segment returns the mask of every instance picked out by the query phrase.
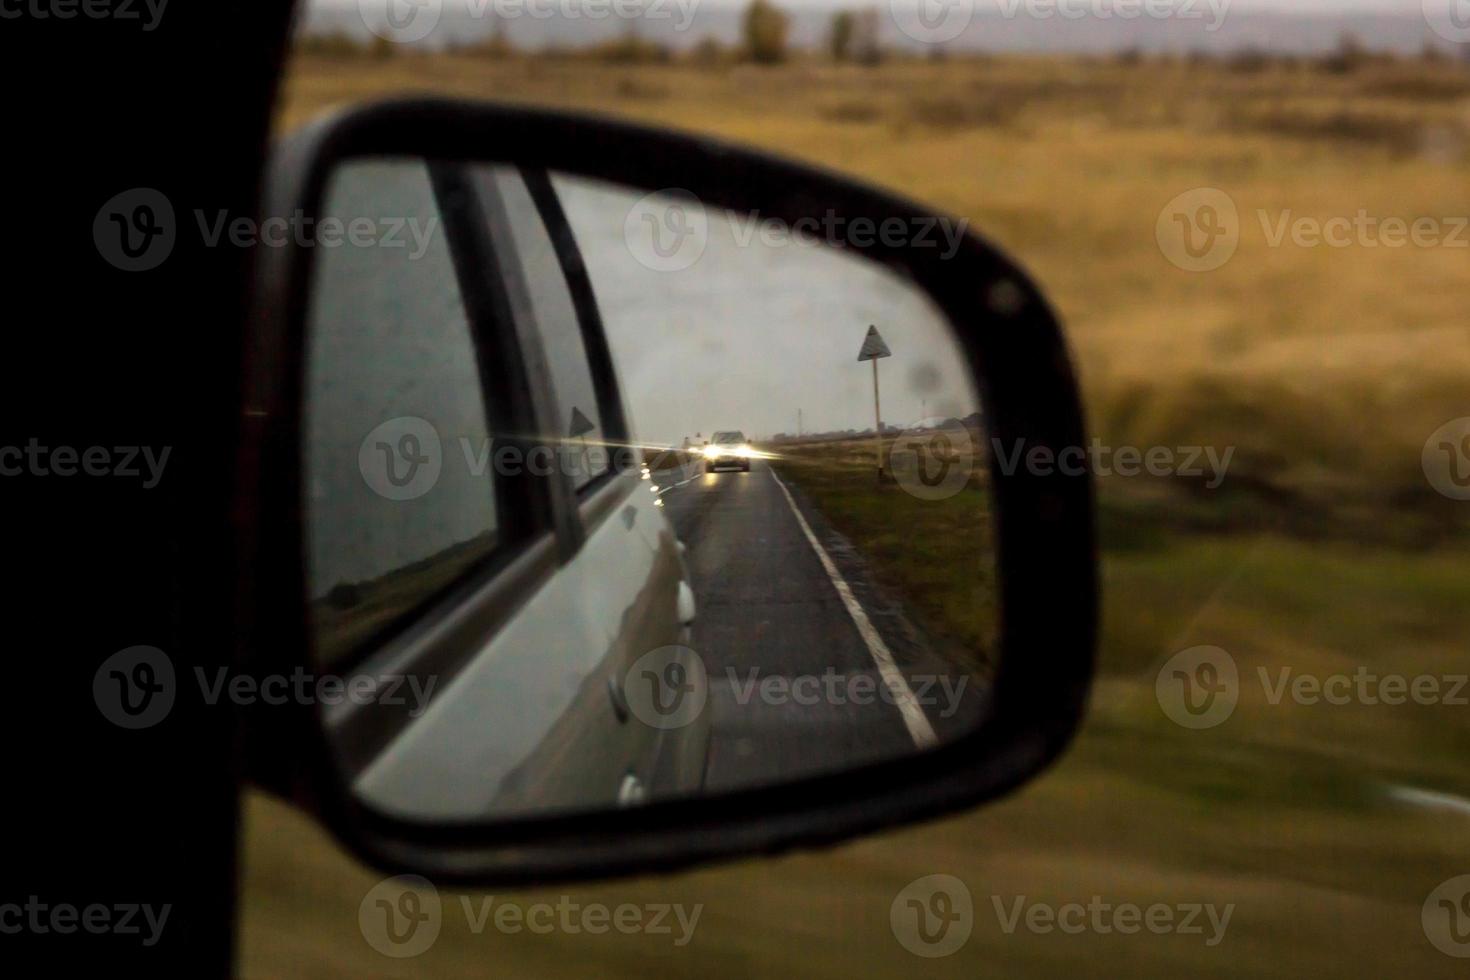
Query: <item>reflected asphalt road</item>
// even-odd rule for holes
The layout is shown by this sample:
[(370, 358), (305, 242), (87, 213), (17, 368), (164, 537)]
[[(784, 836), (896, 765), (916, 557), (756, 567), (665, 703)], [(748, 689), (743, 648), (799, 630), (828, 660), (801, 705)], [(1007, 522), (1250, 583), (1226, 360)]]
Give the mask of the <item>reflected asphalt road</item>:
[(656, 473), (666, 513), (683, 542), (698, 606), (691, 645), (703, 660), (709, 678), (712, 727), (706, 783), (707, 792), (781, 780), (912, 754), (925, 728), (942, 741), (974, 725), (985, 697), (972, 678), (938, 660), (898, 609), (872, 586), (860, 562), (792, 487), (796, 503), (894, 662), (893, 676), (904, 676), (918, 704), (910, 707), (908, 721), (886, 690), (877, 659), (768, 464), (755, 460), (749, 473)]

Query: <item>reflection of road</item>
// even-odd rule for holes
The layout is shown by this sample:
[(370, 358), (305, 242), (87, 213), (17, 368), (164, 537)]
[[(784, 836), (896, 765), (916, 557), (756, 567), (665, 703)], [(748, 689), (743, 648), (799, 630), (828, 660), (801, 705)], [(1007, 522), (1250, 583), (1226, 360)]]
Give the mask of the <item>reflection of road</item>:
[[(843, 560), (840, 542), (830, 543), (808, 508), (802, 510), (852, 594), (850, 600), (872, 627), (866, 639), (770, 467), (757, 460), (749, 472), (702, 473), (678, 487), (673, 473), (659, 474), (666, 511), (686, 549), (697, 602), (697, 615), (691, 644), (704, 661), (710, 680), (712, 727), (706, 789), (717, 791), (911, 754), (930, 732), (942, 741), (974, 725), (983, 697), (972, 678), (943, 664), (923, 646), (897, 609), (881, 601), (857, 563)], [(886, 692), (880, 660), (891, 651), (889, 682), (902, 678), (918, 703), (901, 708)]]

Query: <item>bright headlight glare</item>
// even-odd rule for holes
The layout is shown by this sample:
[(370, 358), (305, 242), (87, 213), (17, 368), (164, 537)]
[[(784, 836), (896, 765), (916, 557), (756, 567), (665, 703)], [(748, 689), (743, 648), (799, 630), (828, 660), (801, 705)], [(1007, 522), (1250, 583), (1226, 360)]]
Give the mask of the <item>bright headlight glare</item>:
[(716, 458), (722, 455), (722, 450), (716, 446), (711, 445), (703, 448), (703, 454), (708, 458)]

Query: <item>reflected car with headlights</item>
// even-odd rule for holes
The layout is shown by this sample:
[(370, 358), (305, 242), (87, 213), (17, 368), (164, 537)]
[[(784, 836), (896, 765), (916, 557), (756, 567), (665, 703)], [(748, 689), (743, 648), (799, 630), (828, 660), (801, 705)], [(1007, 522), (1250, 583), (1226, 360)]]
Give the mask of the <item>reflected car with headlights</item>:
[(737, 468), (748, 473), (754, 452), (742, 432), (738, 431), (715, 432), (710, 442), (703, 450), (706, 461), (706, 472), (714, 472), (723, 467)]

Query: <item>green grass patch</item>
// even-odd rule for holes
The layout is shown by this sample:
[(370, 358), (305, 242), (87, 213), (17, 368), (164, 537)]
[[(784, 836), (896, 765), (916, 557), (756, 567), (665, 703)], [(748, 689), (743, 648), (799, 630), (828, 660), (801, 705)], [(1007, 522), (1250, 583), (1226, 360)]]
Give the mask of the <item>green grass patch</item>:
[(930, 634), (987, 660), (995, 645), (998, 625), (996, 567), (989, 494), (976, 479), (949, 499), (935, 500), (917, 498), (890, 479), (877, 480), (871, 439), (782, 446), (775, 466), (780, 474), (797, 485), (835, 530), (848, 539), (869, 564), (879, 584), (904, 600)]

